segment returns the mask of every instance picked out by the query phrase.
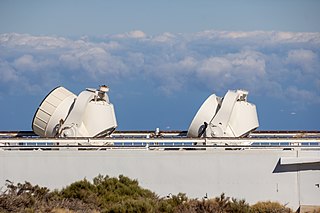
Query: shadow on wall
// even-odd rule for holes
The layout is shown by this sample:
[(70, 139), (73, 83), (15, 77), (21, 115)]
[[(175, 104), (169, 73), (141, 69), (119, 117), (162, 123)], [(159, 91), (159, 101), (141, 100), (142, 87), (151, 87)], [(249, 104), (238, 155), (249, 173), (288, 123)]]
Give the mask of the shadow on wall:
[(295, 164), (281, 164), (280, 159), (279, 160), (275, 168), (274, 167), (273, 173), (277, 173), (292, 172), (304, 171), (313, 170), (319, 170), (320, 172), (320, 162), (311, 163)]

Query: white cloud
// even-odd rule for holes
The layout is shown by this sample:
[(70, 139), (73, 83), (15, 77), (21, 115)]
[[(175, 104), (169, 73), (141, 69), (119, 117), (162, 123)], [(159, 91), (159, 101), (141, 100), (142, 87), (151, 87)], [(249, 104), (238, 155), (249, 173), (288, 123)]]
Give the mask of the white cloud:
[(217, 40), (220, 42), (225, 41), (234, 42), (244, 44), (244, 43), (253, 44), (259, 44), (263, 46), (265, 45), (280, 44), (302, 44), (300, 43), (309, 44), (315, 44), (320, 45), (320, 38), (319, 33), (315, 32), (287, 32), (265, 31), (235, 31), (237, 32), (229, 31), (222, 31), (208, 30), (206, 31), (198, 32), (191, 36), (191, 37), (200, 39), (204, 39)]
[(162, 43), (167, 43), (172, 41), (177, 37), (174, 34), (166, 32), (167, 33), (164, 33), (160, 35), (158, 35), (153, 38), (152, 37), (152, 41)]
[(7, 47), (32, 47), (34, 51), (35, 50), (44, 50), (48, 51), (50, 49), (63, 48), (66, 46), (70, 45), (70, 41), (72, 43), (70, 40), (62, 37), (42, 36), (34, 36), (26, 34), (22, 34), (12, 33), (10, 34), (1, 34), (0, 39), (0, 43), (3, 44), (5, 43)]
[(75, 71), (82, 71), (86, 73), (90, 77), (95, 79), (102, 75), (111, 75), (111, 76), (123, 74), (123, 72), (126, 72), (126, 65), (122, 61), (115, 57), (114, 57), (108, 52), (102, 48), (98, 47), (94, 47), (92, 48), (88, 48), (84, 50), (77, 50), (69, 51), (59, 57), (59, 59), (63, 65), (64, 65), (69, 69)]
[(111, 37), (118, 38), (128, 38), (141, 39), (146, 37), (146, 35), (143, 31), (137, 30), (133, 30), (135, 31), (131, 31), (123, 34), (118, 34)]
[(135, 30), (136, 31), (132, 31), (129, 33), (129, 37), (132, 38), (145, 38), (146, 36), (146, 35), (143, 31)]
[(39, 86), (36, 84), (30, 82), (30, 79), (26, 78), (26, 76), (20, 73), (13, 67), (7, 62), (0, 59), (0, 87), (1, 93), (5, 94), (6, 93), (13, 94), (16, 92), (20, 92), (22, 91), (28, 93), (34, 93), (35, 91), (39, 91)]
[(197, 66), (197, 62), (195, 58), (189, 56), (185, 57), (185, 58), (178, 62), (180, 67), (183, 69), (189, 70), (193, 69)]
[(2, 82), (2, 85), (8, 84), (9, 83), (18, 82), (19, 78), (19, 76), (17, 72), (11, 67), (9, 63), (0, 59), (0, 82)]
[(214, 89), (220, 89), (229, 86), (233, 87), (233, 85), (242, 86), (252, 89), (259, 88), (261, 81), (266, 73), (265, 68), (266, 68), (265, 61), (262, 54), (252, 51), (243, 51), (238, 53), (228, 54), (217, 57), (211, 57), (203, 61), (197, 71), (197, 75), (201, 80), (207, 84), (209, 88)]
[(286, 60), (288, 64), (290, 64), (294, 65), (298, 67), (304, 71), (309, 72), (318, 72), (317, 69), (317, 67), (319, 64), (318, 56), (311, 50), (299, 49), (297, 50), (293, 49), (295, 50), (290, 50), (289, 52)]
[(301, 33), (303, 32), (273, 32), (274, 36), (271, 36), (272, 40), (276, 42), (295, 43), (311, 43), (319, 45), (320, 44), (320, 40), (319, 33), (307, 32)]
[(14, 61), (15, 67), (19, 69), (19, 68), (26, 69), (24, 68), (29, 69), (34, 69), (35, 65), (34, 66), (34, 61), (33, 61), (34, 59), (32, 55), (27, 55), (29, 54), (25, 55), (24, 55), (18, 58)]
[(286, 90), (286, 96), (290, 98), (291, 100), (295, 100), (296, 103), (302, 105), (310, 103), (320, 103), (320, 99), (319, 94), (314, 93), (313, 91), (309, 91), (305, 89), (299, 89), (295, 86), (289, 86)]
[(26, 87), (28, 91), (33, 91), (37, 88), (54, 86), (63, 82), (83, 80), (98, 81), (99, 79), (120, 80), (125, 83), (129, 78), (138, 81), (146, 80), (151, 82), (164, 93), (171, 94), (177, 91), (182, 91), (186, 88), (195, 87), (211, 92), (212, 90), (224, 92), (228, 89), (234, 89), (241, 88), (250, 90), (251, 94), (275, 96), (295, 101), (303, 99), (307, 102), (318, 102), (320, 94), (320, 59), (320, 33), (270, 32), (259, 31), (247, 32), (205, 31), (192, 34), (179, 34), (165, 33), (154, 36), (148, 36), (144, 32), (138, 30), (118, 35), (107, 35), (100, 37), (91, 37), (87, 36), (75, 39), (52, 36), (36, 36), (24, 34), (0, 34), (0, 88), (5, 91), (10, 85), (17, 85), (23, 81), (19, 86)]

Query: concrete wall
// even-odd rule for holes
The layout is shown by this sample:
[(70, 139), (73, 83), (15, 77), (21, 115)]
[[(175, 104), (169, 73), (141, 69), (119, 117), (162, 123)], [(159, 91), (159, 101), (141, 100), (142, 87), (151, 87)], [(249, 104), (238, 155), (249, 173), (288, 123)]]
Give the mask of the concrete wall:
[[(189, 197), (200, 198), (205, 196), (212, 197), (218, 196), (223, 192), (228, 196), (244, 199), (251, 204), (265, 200), (278, 201), (296, 210), (301, 205), (320, 205), (320, 162), (312, 162), (313, 158), (318, 159), (320, 155), (320, 151), (274, 150), (228, 150), (216, 149), (197, 151), (171, 151), (149, 150), (132, 150), (79, 151), (72, 150), (58, 151), (0, 151), (0, 186), (4, 185), (6, 180), (17, 182), (31, 181), (31, 183), (52, 188), (61, 188), (75, 181), (85, 178), (90, 180), (99, 174), (113, 176), (124, 175), (138, 180), (140, 185), (153, 191), (162, 196), (181, 192), (186, 193)], [(281, 164), (280, 158), (295, 159), (298, 157), (306, 157), (312, 161), (302, 164), (293, 163)]]

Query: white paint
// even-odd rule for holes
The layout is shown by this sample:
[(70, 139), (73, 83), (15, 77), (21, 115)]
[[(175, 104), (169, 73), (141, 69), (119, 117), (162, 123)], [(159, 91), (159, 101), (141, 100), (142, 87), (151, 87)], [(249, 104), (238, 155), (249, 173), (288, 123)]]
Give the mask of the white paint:
[(111, 149), (103, 151), (80, 151), (67, 149), (63, 151), (0, 151), (0, 187), (4, 185), (6, 180), (14, 181), (14, 183), (27, 181), (54, 189), (63, 187), (75, 181), (85, 178), (90, 180), (99, 174), (113, 176), (124, 175), (138, 180), (142, 186), (151, 190), (162, 196), (166, 196), (170, 193), (175, 194), (182, 192), (193, 198), (201, 198), (205, 196), (212, 197), (218, 196), (224, 192), (228, 196), (244, 199), (251, 204), (265, 200), (278, 201), (296, 210), (301, 205), (320, 205), (320, 188), (316, 186), (320, 181), (320, 163), (315, 163), (280, 165), (280, 158), (292, 158), (298, 156), (312, 158), (319, 158), (319, 150), (303, 150), (259, 149), (231, 150), (215, 149), (184, 151), (169, 151), (138, 149)]

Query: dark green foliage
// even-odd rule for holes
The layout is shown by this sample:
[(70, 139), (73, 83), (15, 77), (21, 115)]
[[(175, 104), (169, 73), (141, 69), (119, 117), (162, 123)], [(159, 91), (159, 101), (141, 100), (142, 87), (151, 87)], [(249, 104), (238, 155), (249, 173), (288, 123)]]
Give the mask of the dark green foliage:
[(155, 212), (154, 206), (152, 202), (149, 201), (151, 200), (137, 199), (128, 199), (121, 202), (118, 202), (114, 204), (109, 206), (109, 207), (104, 209), (103, 212), (126, 212), (130, 213), (139, 212)]
[(292, 211), (284, 206), (274, 202), (260, 202), (251, 206), (243, 200), (239, 200), (227, 197), (223, 193), (218, 197), (211, 199), (189, 199), (185, 194), (181, 193), (168, 197), (160, 198), (154, 193), (149, 190), (140, 187), (137, 180), (133, 180), (122, 175), (117, 178), (99, 175), (91, 182), (85, 179), (80, 181), (75, 182), (61, 190), (50, 191), (47, 188), (36, 185), (32, 186), (28, 181), (23, 184), (19, 183), (16, 185), (8, 181), (6, 185), (6, 190), (0, 193), (0, 212), (101, 212), (122, 212), (126, 213), (135, 212), (143, 212), (190, 213), (205, 213), (209, 212), (226, 213), (232, 212), (241, 213), (263, 213), (282, 212), (286, 213)]
[(234, 198), (232, 198), (232, 202), (230, 203), (229, 210), (230, 208), (231, 212), (238, 213), (245, 213), (250, 212), (250, 207), (248, 203), (246, 203), (244, 199), (240, 200), (238, 200)]
[(104, 212), (150, 212), (156, 202), (157, 196), (149, 190), (144, 189), (140, 187), (137, 180), (131, 180), (131, 179), (120, 174), (119, 178), (112, 178), (105, 176), (99, 175), (93, 179), (93, 184), (85, 179), (80, 181), (78, 181), (63, 189), (60, 194), (65, 199), (78, 199), (88, 204), (93, 204), (98, 207), (97, 209)]
[(81, 200), (85, 203), (95, 203), (95, 202), (97, 199), (97, 195), (96, 191), (97, 191), (95, 186), (85, 179), (84, 180), (78, 181), (74, 183), (73, 183), (69, 186), (61, 191), (60, 193), (63, 198), (72, 199), (76, 199)]

